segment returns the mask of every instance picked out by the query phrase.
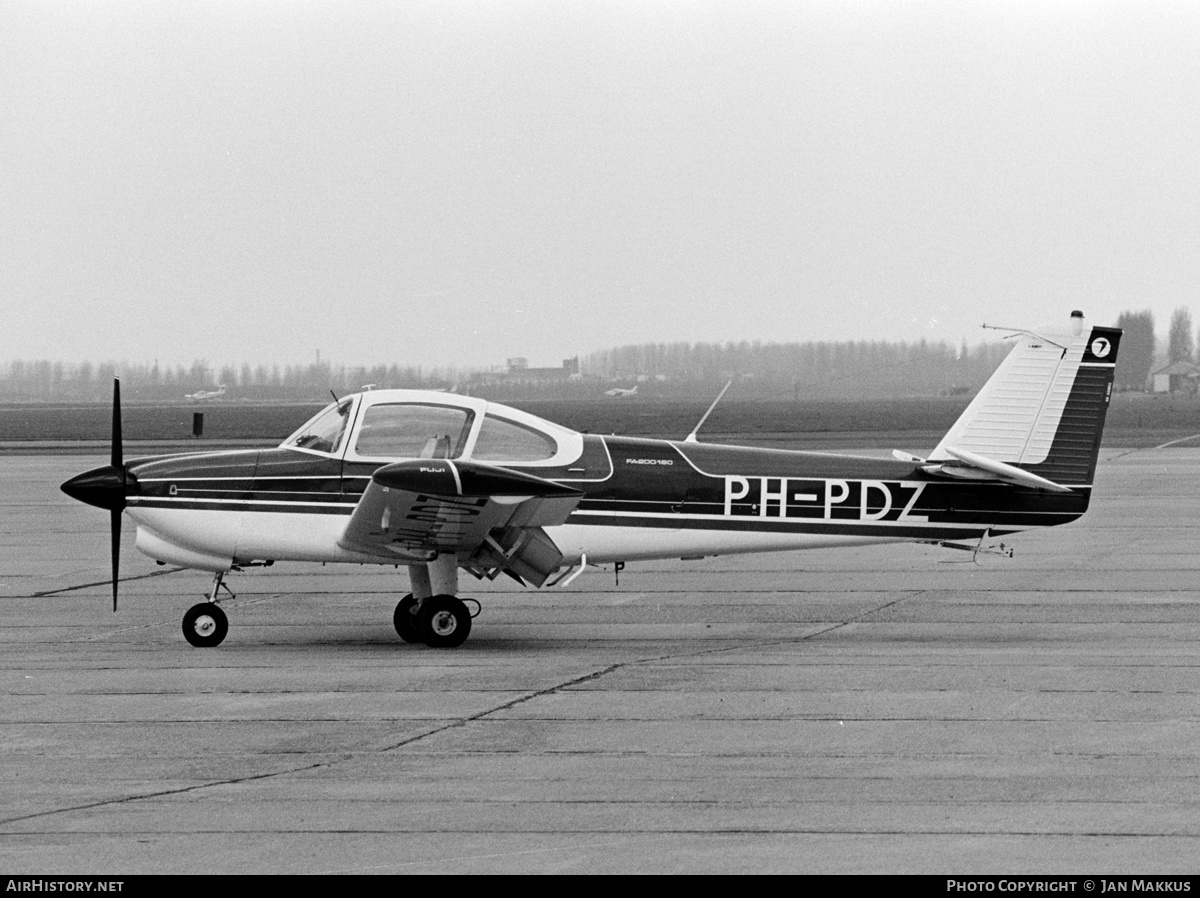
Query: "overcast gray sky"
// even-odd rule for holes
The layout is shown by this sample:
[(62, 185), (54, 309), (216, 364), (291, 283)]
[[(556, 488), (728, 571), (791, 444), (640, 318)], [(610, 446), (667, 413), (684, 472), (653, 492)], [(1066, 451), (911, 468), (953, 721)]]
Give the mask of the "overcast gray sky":
[(907, 339), (984, 340), (980, 322), (1029, 326), (1080, 307), (1101, 324), (1125, 310), (1152, 309), (1164, 335), (1172, 308), (1200, 302), (1200, 4), (1153, 2), (474, 2), (1, 2), (0, 13), (0, 364), (16, 359), (310, 362), (317, 351), (334, 362), (486, 366), (520, 354), (538, 366), (604, 347), (652, 341)]

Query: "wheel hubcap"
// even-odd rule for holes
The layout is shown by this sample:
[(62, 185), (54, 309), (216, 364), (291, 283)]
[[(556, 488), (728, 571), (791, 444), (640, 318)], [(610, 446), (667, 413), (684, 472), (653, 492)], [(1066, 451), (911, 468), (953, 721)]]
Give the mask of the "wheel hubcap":
[(446, 611), (439, 611), (431, 618), (431, 628), (434, 633), (440, 636), (447, 636), (453, 633), (457, 628), (457, 620), (453, 613)]
[(216, 623), (213, 617), (209, 615), (202, 615), (196, 619), (194, 626), (195, 631), (199, 636), (208, 637), (216, 630)]

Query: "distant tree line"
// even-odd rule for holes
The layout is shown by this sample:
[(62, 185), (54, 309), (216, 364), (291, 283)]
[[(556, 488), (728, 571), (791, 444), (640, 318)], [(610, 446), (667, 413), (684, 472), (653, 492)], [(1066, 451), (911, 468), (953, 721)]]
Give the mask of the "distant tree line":
[(535, 382), (521, 379), (520, 374), (482, 380), (463, 370), (395, 366), (353, 367), (316, 363), (304, 366), (227, 366), (216, 370), (199, 360), (189, 367), (137, 364), (16, 361), (0, 369), (0, 402), (106, 402), (111, 396), (113, 377), (121, 377), (123, 397), (130, 401), (184, 401), (185, 395), (226, 385), (224, 400), (279, 401), (312, 401), (361, 389), (367, 383), (379, 388), (457, 389), (492, 399), (584, 398), (599, 395), (612, 383), (639, 383), (641, 395), (689, 398), (713, 394), (730, 379), (737, 384), (730, 398), (878, 398), (969, 393), (981, 386), (1008, 352), (1009, 342), (967, 347), (921, 341), (917, 343), (845, 342), (790, 344), (755, 343), (646, 344), (596, 352), (581, 361), (582, 376)]
[[(323, 361), (305, 365), (210, 366), (200, 359), (187, 367), (152, 364), (14, 361), (0, 367), (0, 402), (102, 402), (110, 399), (113, 377), (121, 376), (123, 396), (132, 401), (183, 401), (186, 394), (226, 385), (224, 400), (277, 402), (322, 400), (331, 390), (340, 396), (371, 384), (378, 388), (458, 389), (491, 399), (583, 398), (600, 395), (608, 384), (640, 385), (639, 394), (685, 398), (712, 395), (730, 379), (736, 383), (731, 398), (866, 399), (974, 393), (994, 371), (1012, 347), (1007, 339), (970, 346), (923, 341), (913, 342), (866, 341), (787, 343), (754, 342), (637, 344), (599, 351), (581, 358), (579, 378), (538, 381), (524, 381), (518, 376), (482, 379), (467, 369), (391, 365), (335, 366)], [(1122, 312), (1116, 325), (1125, 329), (1116, 374), (1117, 389), (1147, 390), (1151, 374), (1165, 360), (1157, 355), (1152, 312)], [(1181, 306), (1172, 316), (1167, 348), (1167, 361), (1196, 361), (1190, 312)]]
[(397, 366), (333, 366), (327, 363), (288, 366), (268, 365), (213, 368), (198, 360), (189, 367), (105, 362), (74, 364), (44, 361), (15, 361), (0, 369), (0, 401), (19, 402), (33, 401), (46, 402), (109, 401), (114, 377), (122, 378), (122, 398), (134, 401), (183, 401), (186, 395), (225, 385), (227, 389), (223, 399), (261, 401), (317, 401), (328, 397), (331, 388), (339, 395), (360, 390), (366, 383), (381, 388), (449, 388), (464, 375), (456, 370)]
[(584, 372), (607, 381), (659, 382), (666, 390), (672, 383), (702, 383), (713, 387), (734, 379), (741, 394), (787, 398), (885, 398), (974, 392), (991, 374), (1011, 349), (1010, 341), (972, 346), (923, 341), (915, 342), (837, 342), (769, 343), (758, 342), (645, 344), (624, 346), (591, 354), (581, 361)]
[[(1009, 352), (1009, 341), (954, 348), (947, 343), (857, 342), (687, 344), (683, 343), (631, 345), (595, 353), (582, 360), (584, 371), (613, 381), (665, 377), (668, 381), (722, 383), (730, 379), (758, 382), (754, 390), (763, 394), (784, 395), (790, 386), (799, 396), (815, 398), (882, 398), (977, 390)], [(1117, 390), (1149, 390), (1152, 372), (1173, 361), (1200, 362), (1196, 352), (1200, 335), (1195, 336), (1189, 309), (1180, 306), (1172, 314), (1165, 356), (1159, 353), (1152, 311), (1122, 312), (1115, 325), (1124, 329), (1115, 379)]]

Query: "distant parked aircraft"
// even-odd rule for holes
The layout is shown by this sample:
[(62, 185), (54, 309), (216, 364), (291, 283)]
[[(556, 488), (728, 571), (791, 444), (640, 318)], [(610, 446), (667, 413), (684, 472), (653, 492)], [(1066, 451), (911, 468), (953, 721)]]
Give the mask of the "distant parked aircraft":
[(604, 395), (617, 398), (622, 398), (634, 395), (637, 391), (637, 386), (630, 389), (614, 388), (606, 391)]
[(194, 402), (206, 401), (216, 399), (226, 394), (226, 386), (222, 384), (214, 391), (205, 391), (201, 390), (191, 394), (186, 394), (185, 398)]

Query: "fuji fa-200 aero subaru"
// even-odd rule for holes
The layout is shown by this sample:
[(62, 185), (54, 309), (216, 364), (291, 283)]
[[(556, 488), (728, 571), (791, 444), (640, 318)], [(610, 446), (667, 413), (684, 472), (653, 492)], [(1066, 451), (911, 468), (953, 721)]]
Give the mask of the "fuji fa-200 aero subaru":
[(111, 513), (114, 609), (116, 605), (119, 531), (122, 512), (136, 522), (136, 548), (161, 562), (215, 573), (210, 600), (191, 608), (184, 617), (184, 635), (195, 646), (216, 646), (227, 635), (227, 619), (217, 602), (226, 572), (282, 560), (406, 565), (412, 590), (395, 608), (394, 626), (402, 639), (438, 647), (460, 646), (470, 632), (472, 616), (459, 595), (459, 570), (490, 579), (502, 573), (533, 586), (565, 584), (588, 564), (911, 541), (957, 546), (1078, 519), (1088, 508), (1121, 331), (1086, 325), (1078, 312), (1060, 329), (1018, 333), (1013, 350), (926, 459), (896, 451), (890, 459), (696, 443), (581, 434), (517, 410), (471, 397), (426, 391), (380, 390), (348, 396), (327, 407), (276, 448), (122, 460), (119, 385), (115, 385), (112, 462), (65, 482), (65, 493)]

